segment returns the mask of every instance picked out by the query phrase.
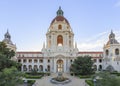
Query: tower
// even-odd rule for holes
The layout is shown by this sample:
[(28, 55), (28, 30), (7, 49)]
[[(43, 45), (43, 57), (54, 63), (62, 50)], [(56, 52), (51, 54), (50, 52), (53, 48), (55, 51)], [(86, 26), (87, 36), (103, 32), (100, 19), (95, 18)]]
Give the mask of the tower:
[(50, 50), (48, 51), (55, 52), (60, 50), (64, 52), (68, 52), (74, 49), (74, 34), (70, 25), (68, 21), (64, 16), (64, 12), (62, 10), (60, 6), (57, 12), (56, 11), (57, 15), (52, 21), (49, 28), (48, 29), (47, 33), (46, 34), (46, 48)]
[[(50, 66), (53, 73), (54, 72), (62, 71), (64, 72), (68, 72), (70, 67), (70, 60), (71, 62), (78, 53), (77, 43), (76, 42), (74, 46), (74, 34), (71, 27), (69, 22), (68, 21), (64, 16), (64, 13), (60, 6), (56, 13), (57, 14), (55, 18), (51, 21), (50, 25), (46, 34), (46, 43), (44, 44), (43, 45), (42, 51), (44, 58), (49, 59), (52, 61)], [(46, 64), (47, 64), (45, 60), (45, 68), (47, 68)]]
[(120, 71), (120, 66), (119, 68), (120, 64), (120, 54), (118, 53), (120, 53), (119, 49), (120, 51), (120, 46), (119, 42), (115, 39), (115, 35), (111, 29), (111, 32), (109, 36), (109, 39), (106, 45), (104, 45), (103, 50), (103, 56), (104, 54), (103, 59), (103, 69), (111, 69), (111, 71), (117, 70), (115, 71)]
[[(12, 43), (11, 38), (11, 34), (10, 36), (8, 29), (4, 36), (3, 42), (7, 45), (7, 49), (8, 47), (9, 49), (14, 51), (16, 54), (16, 45)], [(12, 58), (11, 59), (16, 61), (16, 56)]]

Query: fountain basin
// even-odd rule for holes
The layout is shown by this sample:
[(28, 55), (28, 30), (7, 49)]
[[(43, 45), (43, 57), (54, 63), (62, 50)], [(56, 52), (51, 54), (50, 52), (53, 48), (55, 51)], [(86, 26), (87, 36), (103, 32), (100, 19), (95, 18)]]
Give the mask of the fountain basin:
[(66, 84), (72, 81), (68, 78), (63, 76), (62, 73), (63, 72), (59, 72), (57, 77), (51, 78), (50, 82), (54, 84)]
[(52, 82), (50, 83), (57, 84), (66, 84), (70, 82), (71, 82), (71, 80), (67, 78), (65, 79), (67, 80), (57, 80), (54, 78), (53, 77), (50, 81)]

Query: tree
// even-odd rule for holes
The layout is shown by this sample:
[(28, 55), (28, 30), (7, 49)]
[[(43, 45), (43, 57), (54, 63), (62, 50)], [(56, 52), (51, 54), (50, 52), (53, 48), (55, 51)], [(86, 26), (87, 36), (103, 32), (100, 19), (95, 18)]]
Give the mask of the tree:
[(0, 42), (0, 71), (1, 71), (5, 68), (9, 68), (13, 66), (15, 66), (17, 69), (20, 65), (22, 65), (16, 62), (11, 60), (12, 57), (15, 56), (15, 52), (14, 51), (9, 49), (10, 48), (7, 48), (6, 44), (4, 42)]
[(116, 77), (118, 76), (112, 75), (108, 72), (101, 72), (95, 75), (95, 76), (100, 78), (98, 80), (97, 78), (96, 85), (97, 86), (120, 86), (120, 79), (118, 78)]
[(85, 57), (79, 56), (81, 57), (77, 57), (77, 60), (76, 58), (71, 66), (70, 70), (74, 73), (78, 75), (80, 74), (83, 75), (89, 75), (93, 73), (93, 68), (92, 70), (93, 62), (94, 61), (92, 61), (90, 56), (83, 56)]
[(8, 47), (7, 49), (7, 45), (3, 42), (0, 42), (0, 55), (4, 55), (6, 58), (11, 59), (11, 57), (15, 56), (15, 52), (14, 51), (9, 49)]
[(15, 54), (15, 52), (14, 51), (9, 49), (10, 48), (7, 48), (6, 44), (4, 42), (0, 42), (0, 86), (16, 86), (18, 83), (19, 85), (20, 77), (23, 77), (21, 75), (23, 74), (17, 70), (17, 67), (18, 69), (21, 64), (11, 60), (11, 59)]
[(6, 68), (2, 70), (4, 71), (0, 72), (0, 83), (1, 81), (0, 86), (16, 86), (23, 81), (21, 79), (22, 73), (18, 71), (15, 67), (10, 67), (12, 68)]

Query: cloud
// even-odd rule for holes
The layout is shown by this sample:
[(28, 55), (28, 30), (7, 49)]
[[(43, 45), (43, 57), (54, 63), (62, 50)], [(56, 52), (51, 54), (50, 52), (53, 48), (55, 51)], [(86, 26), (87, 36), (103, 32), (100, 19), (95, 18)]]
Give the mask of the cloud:
[(96, 35), (95, 35), (92, 37), (88, 39), (86, 39), (86, 42), (93, 41), (104, 36), (104, 35), (108, 33), (109, 32), (103, 32), (101, 33), (100, 33)]
[[(78, 49), (81, 51), (102, 51), (103, 49), (104, 44), (106, 44), (108, 40), (108, 35), (109, 37), (110, 32), (101, 32), (103, 33), (98, 33), (100, 34), (96, 35), (88, 40), (84, 42), (80, 43), (78, 43)], [(120, 41), (120, 31), (114, 31), (114, 32), (116, 36), (117, 41), (118, 40), (119, 43)]]

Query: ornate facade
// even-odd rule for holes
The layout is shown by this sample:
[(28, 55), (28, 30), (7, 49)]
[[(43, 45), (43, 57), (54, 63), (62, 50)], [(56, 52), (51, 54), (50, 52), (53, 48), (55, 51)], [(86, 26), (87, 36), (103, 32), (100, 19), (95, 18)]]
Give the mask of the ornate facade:
[(112, 71), (117, 70), (115, 71), (120, 71), (120, 43), (115, 39), (115, 35), (112, 30), (110, 36), (109, 34), (109, 39), (106, 45), (104, 45), (103, 52), (104, 52), (103, 55), (104, 55), (103, 58), (103, 69), (110, 69)]
[[(98, 71), (102, 69), (102, 68), (106, 68), (107, 64), (106, 66), (105, 60), (106, 58), (105, 53), (109, 50), (108, 52), (112, 52), (114, 48), (117, 54), (116, 56), (120, 55), (118, 54), (120, 47), (119, 43), (114, 39), (114, 36), (116, 35), (110, 35), (109, 40), (106, 46), (104, 46), (104, 51), (102, 52), (79, 52), (78, 48), (77, 47), (77, 43), (75, 43), (74, 38), (74, 34), (71, 27), (69, 22), (68, 21), (64, 16), (64, 13), (60, 7), (57, 12), (57, 16), (54, 18), (50, 24), (50, 25), (46, 34), (46, 43), (43, 43), (43, 47), (41, 51), (42, 52), (20, 52), (16, 51), (16, 47), (12, 42), (10, 39), (11, 39), (11, 37), (8, 31), (7, 32), (3, 41), (7, 44), (8, 48), (9, 48), (13, 49), (16, 53), (16, 57), (18, 62), (22, 63), (21, 70), (22, 71), (26, 71), (28, 72), (34, 69), (38, 71), (45, 71), (43, 72), (49, 71), (55, 73), (60, 71), (65, 72), (70, 72), (70, 67), (75, 58), (79, 56), (83, 56), (87, 55), (91, 56), (93, 61), (94, 61), (94, 66), (96, 69), (96, 71)], [(108, 58), (114, 59), (113, 58), (115, 54), (113, 54), (110, 56), (111, 54), (109, 54)], [(114, 60), (119, 59), (117, 56)], [(115, 64), (119, 64), (117, 60)], [(102, 61), (103, 58), (104, 64)], [(109, 63), (110, 64), (111, 60)], [(115, 67), (117, 66), (112, 66)], [(120, 70), (120, 68), (118, 65), (119, 68)], [(113, 34), (112, 32), (111, 34)], [(112, 63), (111, 65), (113, 65)]]

